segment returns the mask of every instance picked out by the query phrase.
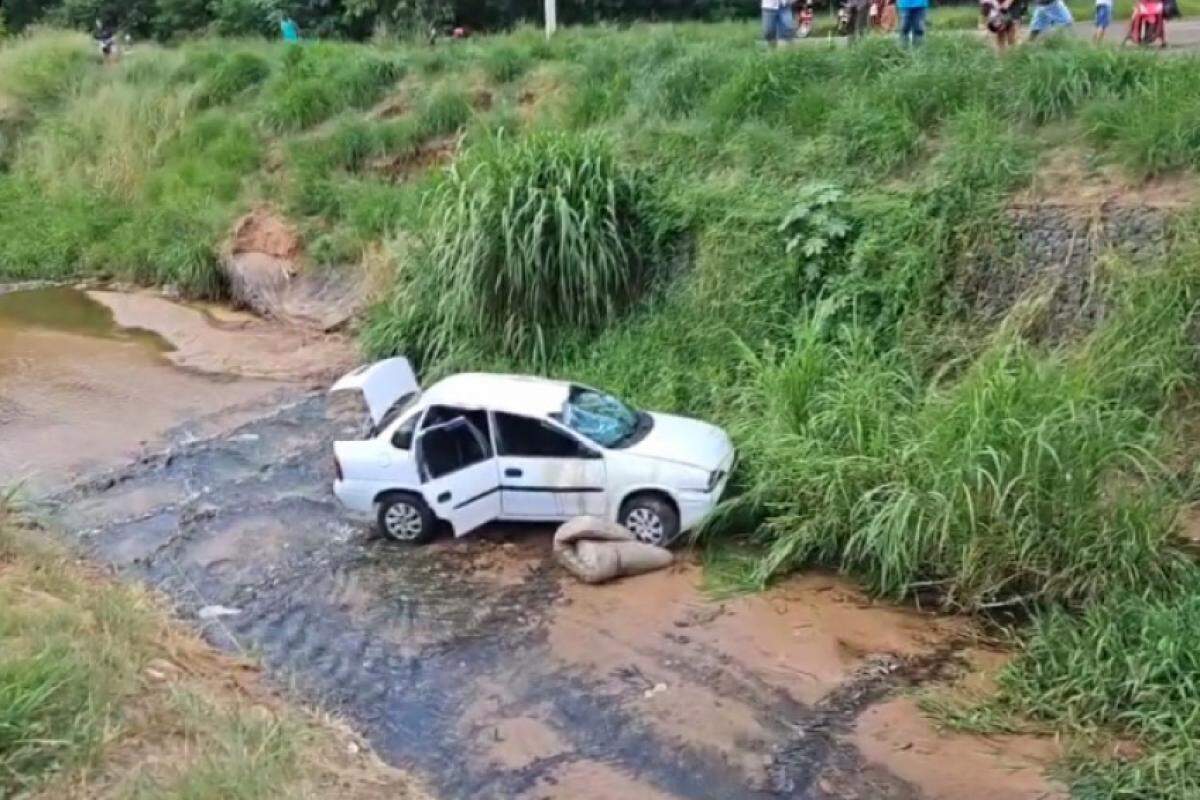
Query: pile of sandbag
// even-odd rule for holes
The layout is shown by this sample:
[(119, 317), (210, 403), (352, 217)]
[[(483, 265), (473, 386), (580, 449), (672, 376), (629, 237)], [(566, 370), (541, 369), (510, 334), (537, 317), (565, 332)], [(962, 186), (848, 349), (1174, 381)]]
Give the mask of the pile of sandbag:
[(556, 560), (579, 579), (592, 585), (620, 577), (641, 574), (669, 566), (673, 561), (673, 554), (667, 549), (640, 542), (626, 528), (601, 518), (584, 516), (572, 519), (560, 526), (555, 535), (553, 547)]

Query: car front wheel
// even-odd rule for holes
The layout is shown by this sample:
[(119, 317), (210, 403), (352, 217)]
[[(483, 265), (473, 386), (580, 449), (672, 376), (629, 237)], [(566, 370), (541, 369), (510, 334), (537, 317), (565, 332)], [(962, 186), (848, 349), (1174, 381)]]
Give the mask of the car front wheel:
[(380, 498), (377, 516), (378, 529), (383, 536), (398, 542), (411, 545), (422, 544), (431, 540), (435, 533), (435, 520), (432, 513), (424, 501), (417, 496), (405, 493), (391, 493)]
[(654, 494), (635, 495), (624, 503), (620, 516), (620, 521), (639, 541), (661, 547), (669, 547), (680, 533), (679, 516), (672, 504), (662, 497)]

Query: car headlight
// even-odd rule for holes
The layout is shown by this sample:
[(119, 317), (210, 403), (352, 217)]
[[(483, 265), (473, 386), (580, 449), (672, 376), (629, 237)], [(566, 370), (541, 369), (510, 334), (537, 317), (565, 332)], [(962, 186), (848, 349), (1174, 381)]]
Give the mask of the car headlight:
[(706, 491), (710, 493), (714, 491), (726, 474), (724, 470), (715, 470), (710, 473)]

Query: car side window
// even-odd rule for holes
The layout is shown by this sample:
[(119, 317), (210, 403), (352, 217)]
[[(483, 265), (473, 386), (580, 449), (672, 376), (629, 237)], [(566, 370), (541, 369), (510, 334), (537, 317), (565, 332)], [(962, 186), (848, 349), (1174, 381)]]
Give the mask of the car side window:
[(392, 444), (395, 448), (403, 450), (408, 450), (412, 448), (412, 443), (418, 420), (422, 417), (419, 412), (412, 415), (399, 426), (394, 433), (392, 439)]
[(481, 433), (463, 418), (457, 418), (450, 423), (423, 431), (420, 441), (420, 461), (422, 470), (426, 479), (435, 479), (455, 472), (490, 458), (490, 449)]
[(495, 415), (496, 429), (496, 444), (499, 455), (519, 457), (570, 458), (588, 457), (592, 454), (576, 440), (552, 427), (549, 423), (537, 419), (498, 412)]
[(487, 412), (483, 410), (440, 405), (433, 405), (428, 408), (419, 428), (423, 430), (461, 418), (466, 419), (482, 434), (486, 448), (486, 454), (489, 458), (492, 454), (490, 425)]

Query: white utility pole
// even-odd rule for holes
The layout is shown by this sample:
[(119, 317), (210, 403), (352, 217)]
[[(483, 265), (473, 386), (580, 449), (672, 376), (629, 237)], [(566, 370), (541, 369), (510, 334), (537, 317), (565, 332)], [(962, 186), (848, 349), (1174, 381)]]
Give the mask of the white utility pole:
[(545, 0), (545, 33), (548, 40), (555, 31), (557, 27), (556, 10), (556, 6), (557, 0)]

